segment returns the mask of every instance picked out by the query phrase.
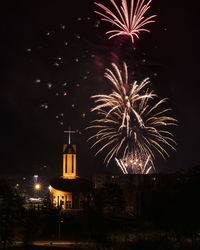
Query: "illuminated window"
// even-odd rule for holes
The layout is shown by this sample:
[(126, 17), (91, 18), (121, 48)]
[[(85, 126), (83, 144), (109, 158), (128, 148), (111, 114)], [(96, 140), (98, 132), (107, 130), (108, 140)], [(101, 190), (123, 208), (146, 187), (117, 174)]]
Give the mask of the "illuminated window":
[(57, 196), (57, 204), (60, 205), (60, 196)]
[(112, 179), (118, 179), (120, 177), (118, 176), (112, 176)]
[(65, 154), (65, 173), (67, 173), (67, 156)]
[(74, 155), (72, 155), (72, 174), (74, 171)]

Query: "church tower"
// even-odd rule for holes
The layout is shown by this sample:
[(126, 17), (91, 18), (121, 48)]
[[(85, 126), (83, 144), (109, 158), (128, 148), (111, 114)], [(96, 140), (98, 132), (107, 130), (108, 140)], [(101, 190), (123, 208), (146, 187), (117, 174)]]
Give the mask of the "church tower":
[(78, 177), (76, 173), (76, 155), (76, 145), (71, 143), (71, 134), (76, 132), (69, 129), (69, 131), (63, 131), (69, 134), (68, 143), (63, 145), (63, 156), (62, 154), (63, 162), (63, 173), (61, 177), (56, 177), (50, 181), (50, 193), (51, 201), (54, 207), (60, 207), (64, 210), (78, 210), (82, 209), (82, 206), (87, 198), (90, 197), (93, 188), (93, 184), (89, 181), (85, 179)]
[(68, 140), (68, 144), (64, 144), (63, 147), (63, 175), (62, 177), (66, 179), (73, 179), (77, 178), (76, 173), (76, 146), (75, 144), (71, 144), (71, 133), (75, 133), (75, 131), (71, 131), (69, 127), (69, 130), (64, 132), (69, 134)]
[(77, 178), (76, 173), (76, 145), (74, 144), (64, 144), (63, 147), (63, 178), (69, 179), (73, 179)]

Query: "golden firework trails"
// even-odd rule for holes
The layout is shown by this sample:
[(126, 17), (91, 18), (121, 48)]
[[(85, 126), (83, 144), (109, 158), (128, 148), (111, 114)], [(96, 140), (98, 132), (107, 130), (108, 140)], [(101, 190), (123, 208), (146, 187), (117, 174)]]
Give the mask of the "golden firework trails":
[(122, 0), (122, 4), (119, 8), (115, 2), (114, 0), (110, 0), (115, 9), (116, 14), (109, 9), (107, 7), (100, 3), (94, 3), (98, 6), (103, 10), (105, 11), (105, 14), (102, 13), (98, 11), (94, 11), (101, 16), (103, 17), (100, 19), (108, 22), (118, 27), (118, 28), (119, 29), (107, 31), (106, 34), (110, 34), (109, 39), (114, 38), (112, 37), (123, 35), (132, 37), (131, 38), (132, 43), (134, 43), (134, 37), (140, 38), (139, 37), (139, 33), (143, 31), (147, 32), (151, 32), (143, 27), (150, 23), (155, 22), (153, 19), (157, 15), (153, 15), (149, 17), (145, 18), (144, 16), (150, 7), (151, 0), (150, 0), (145, 4), (145, 0), (131, 0), (130, 9), (129, 11), (128, 7), (127, 2), (126, 0)]
[(176, 143), (173, 138), (173, 134), (167, 130), (167, 127), (173, 125), (177, 125), (177, 120), (165, 114), (172, 109), (163, 109), (162, 106), (167, 100), (166, 98), (155, 102), (156, 95), (146, 87), (150, 82), (149, 78), (146, 78), (139, 84), (135, 81), (129, 85), (128, 78), (128, 72), (126, 63), (124, 63), (122, 74), (116, 64), (111, 64), (114, 70), (106, 69), (105, 76), (108, 79), (112, 86), (112, 94), (104, 95), (105, 94), (92, 96), (96, 105), (91, 111), (95, 112), (99, 115), (99, 119), (94, 120), (92, 125), (88, 128), (96, 129), (96, 134), (90, 137), (89, 140), (95, 140), (92, 147), (99, 145), (99, 149), (96, 154), (97, 154), (106, 149), (108, 152), (105, 158), (105, 162), (109, 163), (112, 158), (115, 158), (123, 173), (149, 173), (154, 166), (155, 152), (157, 152), (164, 158), (169, 155), (165, 148), (167, 146), (175, 150), (174, 146)]

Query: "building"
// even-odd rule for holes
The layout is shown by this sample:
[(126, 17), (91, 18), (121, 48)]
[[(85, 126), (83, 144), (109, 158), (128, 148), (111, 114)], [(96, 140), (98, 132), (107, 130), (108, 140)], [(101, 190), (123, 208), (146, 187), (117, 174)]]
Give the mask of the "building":
[(93, 186), (92, 182), (88, 180), (81, 178), (77, 176), (77, 167), (76, 162), (77, 164), (76, 144), (71, 144), (70, 135), (71, 130), (69, 132), (69, 139), (68, 144), (63, 144), (63, 174), (61, 177), (52, 179), (50, 182), (50, 195), (51, 201), (54, 207), (61, 207), (62, 210), (66, 210), (71, 209), (71, 210), (80, 209), (83, 207), (84, 202), (90, 198)]
[(168, 201), (170, 197), (174, 196), (179, 195), (181, 187), (187, 182), (187, 175), (173, 174), (150, 174), (146, 175), (140, 174), (126, 174), (116, 175), (106, 174), (108, 175), (102, 174), (97, 175), (93, 176), (93, 181), (96, 189), (102, 189), (106, 183), (114, 183), (120, 186), (123, 191), (123, 194), (126, 204), (125, 210), (129, 213), (137, 216), (149, 214), (153, 209), (153, 207), (158, 207), (158, 205), (162, 200), (163, 204)]

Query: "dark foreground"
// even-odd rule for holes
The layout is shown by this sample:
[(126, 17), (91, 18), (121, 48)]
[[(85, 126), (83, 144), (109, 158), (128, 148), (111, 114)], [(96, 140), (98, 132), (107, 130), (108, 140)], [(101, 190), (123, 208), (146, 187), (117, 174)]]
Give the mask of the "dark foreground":
[(6, 250), (52, 250), (73, 249), (78, 249), (83, 250), (87, 249), (102, 250), (118, 250), (123, 249), (144, 250), (177, 250), (175, 249), (182, 250), (191, 250), (195, 249), (196, 250), (200, 249), (200, 244), (197, 244), (193, 245), (189, 242), (185, 242), (181, 244), (175, 244), (169, 241), (164, 240), (158, 241), (151, 241), (145, 240), (147, 241), (140, 241), (133, 243), (106, 243), (84, 242), (52, 242), (46, 241), (36, 242), (32, 243), (35, 245), (17, 245), (10, 247), (6, 247)]
[(23, 201), (16, 191), (11, 190), (4, 180), (0, 181), (0, 249), (36, 250), (39, 249), (43, 250), (70, 249), (112, 249), (116, 250), (121, 249), (146, 250), (200, 250), (200, 206), (198, 201), (199, 197), (200, 183), (199, 178), (200, 174), (196, 173), (190, 182), (179, 184), (179, 191), (172, 185), (163, 190), (148, 192), (144, 199), (145, 203), (141, 201), (142, 213), (138, 215), (126, 210), (123, 194), (119, 186), (115, 184), (106, 185), (102, 190), (94, 190), (93, 199), (93, 203), (86, 201), (81, 212), (66, 211), (62, 211), (61, 208), (53, 208), (48, 198), (43, 201), (43, 206), (28, 206)]

